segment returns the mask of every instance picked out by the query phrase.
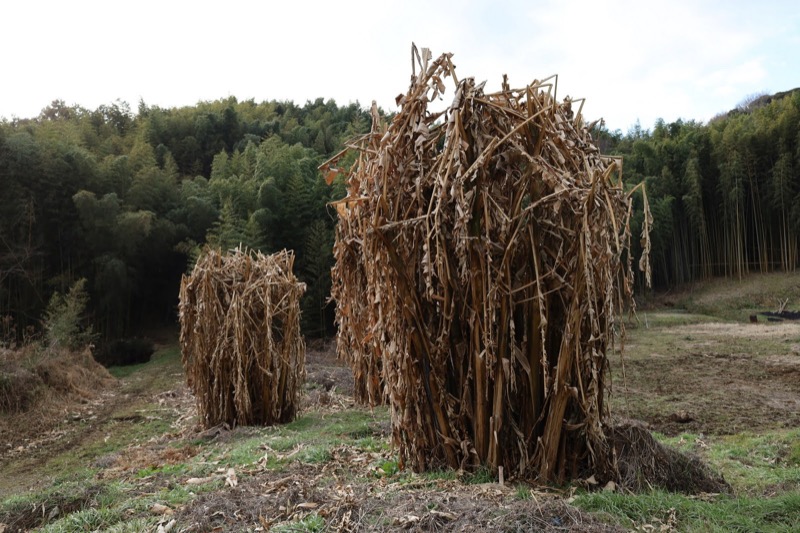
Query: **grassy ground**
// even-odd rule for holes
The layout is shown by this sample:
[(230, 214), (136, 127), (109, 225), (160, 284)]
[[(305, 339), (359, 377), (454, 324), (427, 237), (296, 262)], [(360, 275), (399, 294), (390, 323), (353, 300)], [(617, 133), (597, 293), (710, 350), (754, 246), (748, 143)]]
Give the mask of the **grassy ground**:
[(689, 496), (659, 492), (637, 495), (601, 492), (579, 493), (574, 504), (583, 510), (604, 515), (626, 528), (641, 530), (712, 531), (797, 531), (800, 526), (800, 370), (800, 323), (771, 323), (758, 314), (758, 323), (750, 323), (750, 315), (777, 309), (779, 299), (790, 298), (788, 309), (800, 309), (800, 274), (751, 276), (740, 282), (720, 280), (652, 298), (628, 325), (624, 356), (618, 353), (611, 357), (614, 381), (612, 412), (616, 416), (644, 421), (662, 442), (700, 457), (729, 481), (734, 494)]
[(525, 485), (499, 485), (488, 470), (466, 474), (446, 470), (418, 475), (401, 469), (391, 447), (389, 414), (387, 408), (366, 409), (353, 405), (351, 375), (333, 356), (332, 345), (308, 353), (308, 378), (299, 417), (291, 423), (277, 427), (203, 428), (197, 426), (192, 398), (184, 386), (178, 351), (173, 345), (159, 350), (149, 364), (110, 370), (120, 380), (115, 389), (93, 402), (68, 407), (71, 416), (53, 422), (53, 440), (21, 439), (15, 453), (0, 457), (3, 479), (0, 489), (0, 532), (35, 530), (49, 532), (96, 531), (233, 531), (366, 531), (445, 530), (484, 531), (509, 526), (521, 530), (557, 531), (563, 524), (594, 532), (617, 530), (565, 503), (562, 490), (537, 491)]
[(203, 430), (196, 424), (193, 400), (184, 386), (178, 349), (173, 345), (160, 349), (149, 364), (111, 370), (119, 384), (91, 401), (66, 406), (43, 435), (20, 431), (17, 440), (0, 454), (0, 531), (286, 531), (566, 531), (796, 531), (800, 507), (800, 324), (748, 323), (753, 311), (774, 309), (773, 300), (798, 288), (798, 276), (769, 276), (661, 296), (629, 324), (625, 353), (611, 355), (614, 386), (611, 402), (613, 416), (643, 421), (663, 443), (699, 456), (731, 484), (732, 494), (679, 495), (655, 490), (637, 495), (585, 489), (580, 483), (570, 487), (533, 487), (512, 481), (501, 486), (488, 470), (467, 474), (451, 471), (416, 474), (400, 470), (390, 443), (390, 416), (386, 409), (367, 410), (353, 405), (348, 371), (333, 359), (330, 345), (308, 352), (308, 377), (300, 416), (292, 423), (278, 427)]
[[(788, 298), (789, 302), (787, 309), (800, 310), (800, 272), (788, 273), (752, 274), (744, 277), (741, 281), (721, 278), (694, 284), (690, 284), (664, 294), (659, 294), (644, 299), (645, 308), (666, 309), (671, 308), (690, 313), (740, 322), (747, 322), (750, 315), (768, 311), (775, 311), (779, 306), (779, 302)], [(761, 322), (766, 319), (761, 315)]]

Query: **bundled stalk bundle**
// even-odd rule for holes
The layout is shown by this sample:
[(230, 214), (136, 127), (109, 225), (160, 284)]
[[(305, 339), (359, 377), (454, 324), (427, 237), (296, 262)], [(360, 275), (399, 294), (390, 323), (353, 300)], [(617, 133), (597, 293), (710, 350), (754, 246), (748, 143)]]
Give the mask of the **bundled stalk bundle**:
[(294, 256), (292, 252), (282, 251), (272, 255), (236, 250), (228, 255), (208, 249), (200, 259), (189, 276), (184, 276), (181, 283), (179, 313), (180, 317), (182, 358), (188, 382), (196, 397), (199, 413), (204, 424), (209, 427), (222, 423), (245, 425), (281, 423), (293, 420), (297, 410), (300, 389), (305, 377), (305, 348), (300, 329), (300, 298), (305, 290), (305, 284), (298, 282), (292, 271)]
[(348, 362), (353, 370), (354, 382), (354, 398), (356, 402), (373, 406), (383, 404), (385, 400), (384, 385), (381, 376), (382, 367), (378, 343), (372, 342), (370, 301), (366, 297), (367, 284), (363, 253), (359, 236), (363, 231), (364, 220), (355, 218), (359, 208), (353, 206), (350, 210), (342, 203), (337, 206), (339, 214), (334, 251), (336, 259), (332, 274), (332, 296), (337, 302), (336, 318), (338, 326), (337, 354), (340, 359)]
[[(381, 369), (392, 412), (393, 438), (404, 461), (417, 471), (435, 467), (467, 468), (482, 465), (531, 479), (558, 480), (592, 471), (598, 478), (615, 478), (613, 452), (604, 432), (607, 352), (622, 324), (616, 317), (633, 296), (629, 223), (632, 201), (622, 188), (619, 161), (601, 156), (572, 100), (555, 101), (555, 78), (512, 90), (505, 79), (500, 92), (488, 94), (470, 78), (457, 80), (450, 53), (433, 60), (428, 50), (412, 49), (415, 67), (409, 92), (397, 99), (401, 109), (387, 128), (382, 128), (373, 105), (373, 130), (355, 146), (361, 153), (348, 178), (348, 196), (337, 205), (341, 220), (335, 248), (334, 290), (340, 327), (339, 344), (356, 369)], [(447, 77), (456, 83), (452, 105), (436, 113), (427, 106), (444, 92)]]

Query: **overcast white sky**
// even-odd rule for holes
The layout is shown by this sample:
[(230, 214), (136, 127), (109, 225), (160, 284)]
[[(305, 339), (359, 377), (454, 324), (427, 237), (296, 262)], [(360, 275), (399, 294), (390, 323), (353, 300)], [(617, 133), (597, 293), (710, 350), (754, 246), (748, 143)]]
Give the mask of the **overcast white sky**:
[(638, 120), (649, 130), (657, 118), (706, 120), (733, 107), (750, 94), (781, 91), (800, 86), (800, 5), (797, 1), (683, 0), (660, 1), (612, 0), (466, 0), (437, 2), (433, 0), (218, 1), (132, 0), (86, 1), (5, 0), (0, 7), (0, 117), (32, 117), (56, 98), (91, 109), (122, 98), (135, 110), (140, 97), (149, 105), (172, 107), (233, 96), (239, 99), (307, 101), (322, 97), (342, 105), (356, 100), (366, 107), (373, 100), (386, 109), (395, 109), (394, 97), (408, 88), (411, 43), (430, 48), (435, 55), (452, 51), (459, 76), (488, 81), (487, 89), (498, 89), (504, 72), (516, 88), (558, 72), (560, 96), (587, 97), (584, 113), (590, 119), (604, 117), (609, 128), (626, 131)]

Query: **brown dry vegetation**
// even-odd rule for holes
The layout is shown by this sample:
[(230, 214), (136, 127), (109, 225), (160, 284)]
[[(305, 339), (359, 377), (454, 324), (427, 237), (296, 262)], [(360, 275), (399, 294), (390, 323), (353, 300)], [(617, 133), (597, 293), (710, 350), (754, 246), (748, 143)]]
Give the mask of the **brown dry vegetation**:
[(53, 419), (65, 411), (98, 401), (106, 391), (115, 385), (116, 381), (103, 366), (96, 362), (88, 349), (78, 352), (55, 349), (45, 349), (33, 345), (17, 350), (0, 349), (0, 444), (0, 457), (12, 453), (28, 439), (40, 438), (51, 431)]
[(285, 250), (271, 255), (237, 249), (227, 254), (209, 249), (204, 252), (190, 275), (182, 278), (180, 297), (181, 348), (189, 385), (196, 397), (201, 418), (208, 428), (222, 423), (234, 425), (285, 423), (294, 419), (299, 401), (299, 392), (305, 377), (304, 362), (305, 345), (300, 332), (300, 299), (306, 287), (293, 274), (294, 254)]
[[(337, 302), (340, 354), (354, 366), (358, 397), (376, 402), (387, 392), (393, 419), (393, 437), (403, 461), (416, 471), (443, 467), (473, 469), (483, 466), (530, 479), (561, 482), (589, 471), (605, 481), (616, 477), (611, 449), (604, 433), (606, 352), (613, 343), (618, 314), (631, 298), (630, 241), (631, 196), (622, 189), (618, 161), (601, 156), (575, 101), (557, 102), (553, 77), (516, 90), (504, 78), (501, 92), (489, 93), (472, 78), (458, 79), (449, 53), (434, 60), (428, 49), (412, 49), (412, 86), (398, 101), (401, 109), (388, 126), (382, 125), (374, 108), (372, 132), (358, 145), (359, 157), (348, 177), (348, 196), (337, 205), (341, 222), (336, 239), (333, 295)], [(452, 80), (455, 87), (450, 106), (439, 113), (428, 108)], [(647, 248), (649, 213), (645, 212), (643, 240)]]

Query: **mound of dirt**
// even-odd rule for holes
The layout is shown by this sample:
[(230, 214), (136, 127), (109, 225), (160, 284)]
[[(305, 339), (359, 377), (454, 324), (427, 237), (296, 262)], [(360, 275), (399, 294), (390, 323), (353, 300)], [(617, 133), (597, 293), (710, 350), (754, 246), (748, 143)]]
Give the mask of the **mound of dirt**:
[(91, 352), (88, 348), (81, 352), (60, 352), (44, 357), (34, 368), (36, 373), (49, 388), (63, 394), (79, 399), (91, 399), (95, 397), (97, 392), (116, 382), (115, 378), (100, 364), (92, 356)]
[(43, 385), (41, 378), (34, 372), (17, 364), (5, 360), (5, 358), (0, 358), (0, 414), (22, 412), (28, 410), (35, 402)]
[(101, 365), (95, 361), (89, 349), (79, 352), (56, 351), (52, 350), (41, 351), (31, 346), (22, 350), (12, 351), (5, 350), (0, 355), (0, 444), (0, 467), (8, 454), (16, 453), (17, 449), (38, 439), (47, 438), (63, 419), (66, 411), (80, 405), (96, 401), (104, 391), (116, 383), (116, 379)]
[(712, 493), (731, 493), (731, 488), (721, 475), (715, 473), (697, 457), (688, 455), (659, 443), (646, 428), (635, 422), (624, 422), (611, 427), (608, 432), (616, 454), (619, 473), (619, 483), (625, 488), (634, 492), (640, 492), (659, 488), (667, 491), (689, 494)]
[(0, 354), (0, 414), (10, 414), (26, 412), (36, 404), (43, 402), (55, 395), (54, 401), (62, 402), (67, 396), (71, 399), (91, 399), (101, 390), (116, 381), (106, 369), (96, 362), (88, 348), (82, 352), (53, 351), (47, 350), (41, 353), (30, 347), (20, 351), (3, 350)]

